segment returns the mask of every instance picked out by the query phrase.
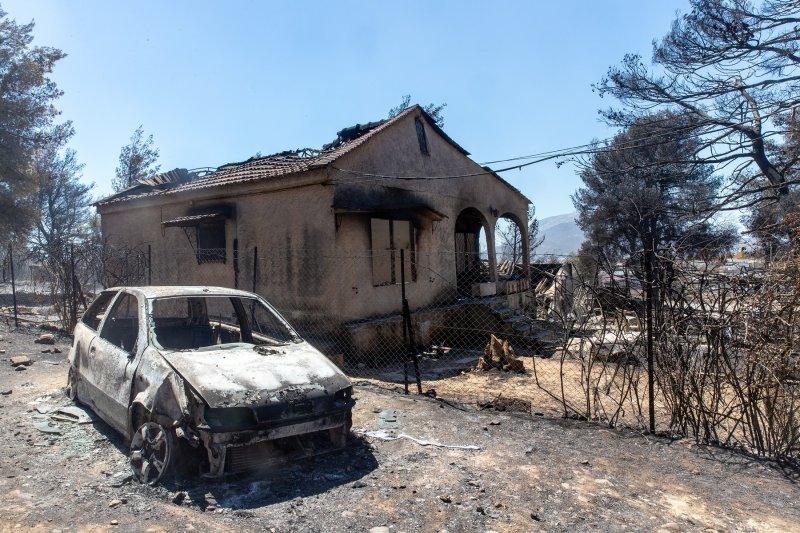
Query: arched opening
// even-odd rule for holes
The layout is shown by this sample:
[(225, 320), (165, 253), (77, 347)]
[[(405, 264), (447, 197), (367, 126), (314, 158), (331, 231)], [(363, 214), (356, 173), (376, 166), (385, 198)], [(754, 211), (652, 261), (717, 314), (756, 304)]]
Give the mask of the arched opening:
[(521, 279), (526, 277), (527, 265), (529, 260), (528, 239), (526, 228), (515, 215), (507, 213), (498, 218), (495, 228), (495, 238), (496, 260), (498, 271), (498, 279)]
[(455, 253), (456, 275), (458, 294), (467, 296), (471, 295), (472, 284), (489, 280), (486, 270), (482, 268), (482, 258), (488, 258), (485, 220), (481, 213), (475, 208), (467, 208), (460, 213), (455, 223)]

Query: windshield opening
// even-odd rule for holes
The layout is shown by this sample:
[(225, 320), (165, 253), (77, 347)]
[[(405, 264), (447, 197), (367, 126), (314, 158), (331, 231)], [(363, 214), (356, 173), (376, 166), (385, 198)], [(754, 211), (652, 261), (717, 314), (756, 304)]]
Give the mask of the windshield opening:
[(242, 343), (274, 346), (300, 341), (299, 337), (276, 312), (255, 298), (219, 296), (184, 296), (154, 299), (152, 303), (152, 318), (156, 341), (162, 348), (174, 350), (191, 350)]

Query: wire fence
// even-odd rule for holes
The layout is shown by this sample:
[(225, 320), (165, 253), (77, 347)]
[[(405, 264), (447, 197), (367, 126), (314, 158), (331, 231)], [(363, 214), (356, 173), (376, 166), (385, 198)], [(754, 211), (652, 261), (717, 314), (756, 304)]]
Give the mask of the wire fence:
[[(344, 255), (305, 250), (282, 253), (271, 250), (206, 249), (189, 253), (157, 252), (147, 245), (129, 249), (98, 248), (90, 254), (95, 268), (84, 268), (77, 278), (87, 300), (99, 287), (127, 285), (209, 285), (243, 289), (261, 294), (284, 315), (301, 335), (355, 378), (398, 389), (409, 379), (414, 389), (414, 362), (419, 366), (422, 392), (452, 402), (477, 404), (482, 407), (590, 420), (610, 425), (648, 429), (652, 413), (657, 431), (692, 437), (699, 442), (740, 448), (751, 453), (795, 462), (800, 458), (800, 344), (795, 317), (800, 305), (800, 265), (791, 257), (764, 268), (729, 271), (714, 263), (672, 261), (668, 276), (651, 289), (657, 297), (650, 330), (647, 326), (642, 285), (635, 275), (594, 272), (586, 277), (567, 263), (533, 264), (529, 268), (500, 261), (491, 272), (485, 259), (449, 252), (433, 254), (386, 252)], [(50, 285), (47, 291), (55, 308), (65, 299)], [(653, 366), (648, 366), (648, 339), (652, 344)], [(649, 379), (653, 387), (651, 405)]]

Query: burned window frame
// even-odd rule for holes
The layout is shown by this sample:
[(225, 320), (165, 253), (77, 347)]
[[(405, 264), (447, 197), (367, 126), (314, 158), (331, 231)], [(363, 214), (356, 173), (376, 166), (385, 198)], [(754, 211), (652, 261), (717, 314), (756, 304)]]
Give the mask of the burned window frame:
[[(99, 338), (127, 353), (129, 356), (133, 356), (138, 349), (139, 335), (142, 319), (140, 311), (140, 298), (132, 293), (123, 291), (116, 294), (110, 307), (107, 308), (106, 313), (97, 331)], [(117, 335), (120, 330), (131, 330), (134, 339)], [(132, 322), (128, 328), (112, 321), (116, 318)], [(125, 315), (119, 317), (115, 316), (122, 308), (125, 303)], [(132, 340), (131, 346), (125, 347), (123, 340)]]
[(420, 151), (423, 155), (430, 156), (430, 152), (424, 125), (421, 119), (418, 116), (415, 120), (415, 125), (418, 143), (419, 145)]
[[(195, 227), (196, 256), (198, 264), (211, 263), (226, 263), (227, 257), (227, 242), (226, 225), (224, 220), (216, 220), (212, 221), (199, 223)], [(207, 246), (207, 244), (221, 244), (221, 246)]]
[[(400, 259), (400, 250), (396, 236), (395, 224), (399, 222), (408, 225), (409, 231), (408, 241), (409, 245), (406, 263), (410, 266), (406, 272), (405, 283), (413, 283), (417, 281), (416, 255), (417, 248), (416, 243), (418, 229), (411, 219), (374, 216), (369, 218), (370, 240), (370, 248), (372, 259), (371, 267), (372, 271), (372, 285), (375, 287), (399, 285), (401, 280)], [(388, 276), (388, 281), (376, 282), (376, 268), (378, 264), (375, 252), (389, 251)], [(376, 250), (375, 235), (375, 221), (384, 221), (388, 223), (389, 231), (388, 241), (389, 247)]]
[(102, 322), (106, 314), (108, 313), (113, 302), (119, 291), (103, 291), (94, 300), (83, 314), (81, 321), (85, 326), (95, 331), (99, 331)]

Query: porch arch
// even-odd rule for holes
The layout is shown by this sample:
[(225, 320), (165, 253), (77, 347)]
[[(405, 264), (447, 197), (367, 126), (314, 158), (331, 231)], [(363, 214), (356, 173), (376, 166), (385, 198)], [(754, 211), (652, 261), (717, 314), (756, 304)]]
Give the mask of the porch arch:
[[(466, 296), (471, 295), (472, 284), (484, 281), (496, 281), (496, 269), (494, 245), (494, 229), (480, 210), (473, 207), (469, 207), (462, 210), (456, 219), (454, 232), (456, 283), (458, 294)], [(488, 275), (481, 270), (481, 250), (480, 233), (482, 229), (484, 231), (489, 265)]]
[[(521, 263), (523, 270), (523, 277), (529, 280), (530, 266), (530, 258), (529, 239), (527, 223), (515, 213), (509, 211), (502, 214), (497, 218), (496, 226), (504, 219), (516, 225), (519, 231), (520, 243), (504, 243), (502, 244), (518, 247), (518, 250), (511, 250), (510, 257), (506, 257), (517, 264)], [(500, 239), (496, 235), (496, 240)], [(497, 228), (495, 227), (495, 235)]]

